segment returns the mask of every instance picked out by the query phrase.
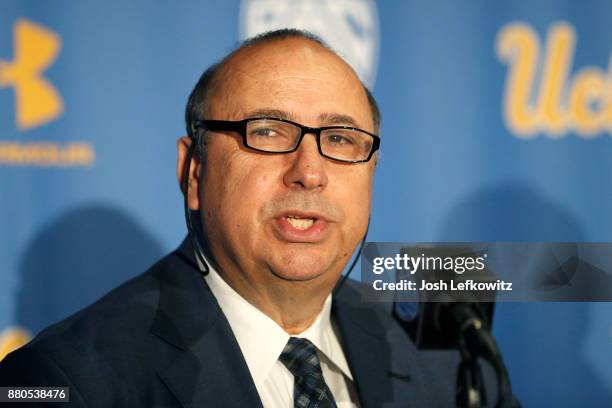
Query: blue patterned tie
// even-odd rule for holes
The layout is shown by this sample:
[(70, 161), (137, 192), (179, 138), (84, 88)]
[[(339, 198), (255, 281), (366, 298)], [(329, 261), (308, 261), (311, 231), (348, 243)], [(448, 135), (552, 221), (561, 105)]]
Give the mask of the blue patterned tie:
[(284, 349), (279, 359), (289, 370), (294, 376), (294, 408), (335, 408), (336, 404), (333, 395), (324, 380), (319, 360), (317, 355), (315, 346), (309, 341), (301, 338), (291, 337)]

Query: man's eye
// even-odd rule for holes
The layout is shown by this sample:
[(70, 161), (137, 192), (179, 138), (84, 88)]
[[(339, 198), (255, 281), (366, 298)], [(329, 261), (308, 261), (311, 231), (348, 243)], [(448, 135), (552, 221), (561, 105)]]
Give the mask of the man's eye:
[(251, 136), (260, 137), (270, 138), (273, 137), (278, 136), (278, 132), (276, 130), (268, 128), (260, 128), (258, 129), (253, 129), (251, 132)]
[(342, 145), (352, 145), (355, 143), (354, 142), (353, 138), (347, 135), (339, 134), (332, 134), (327, 136), (327, 141), (329, 144), (341, 146)]

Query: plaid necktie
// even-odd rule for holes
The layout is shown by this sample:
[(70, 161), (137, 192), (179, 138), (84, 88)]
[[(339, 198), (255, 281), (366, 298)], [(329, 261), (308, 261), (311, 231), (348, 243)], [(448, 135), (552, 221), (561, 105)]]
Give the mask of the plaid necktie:
[(325, 382), (322, 372), (319, 359), (317, 355), (315, 346), (309, 341), (301, 338), (291, 337), (284, 349), (279, 359), (289, 370), (294, 376), (294, 408), (336, 408), (336, 404), (332, 393)]

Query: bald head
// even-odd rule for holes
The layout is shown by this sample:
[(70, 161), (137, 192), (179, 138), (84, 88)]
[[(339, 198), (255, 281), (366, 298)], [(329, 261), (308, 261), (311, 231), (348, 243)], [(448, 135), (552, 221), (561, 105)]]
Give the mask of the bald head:
[[(188, 134), (192, 134), (193, 123), (198, 120), (214, 118), (212, 116), (215, 104), (222, 102), (226, 105), (230, 105), (231, 101), (227, 100), (230, 96), (225, 90), (228, 86), (232, 86), (241, 78), (250, 77), (254, 79), (260, 73), (270, 68), (271, 57), (279, 55), (283, 58), (276, 58), (274, 64), (282, 64), (284, 59), (288, 61), (306, 61), (310, 57), (318, 58), (319, 64), (334, 66), (338, 71), (338, 80), (352, 80), (360, 99), (365, 100), (370, 109), (372, 126), (371, 131), (378, 133), (380, 122), (380, 113), (376, 102), (372, 94), (361, 82), (352, 68), (319, 38), (308, 32), (294, 29), (284, 29), (265, 33), (244, 41), (239, 47), (220, 61), (209, 67), (202, 75), (190, 95), (186, 109), (186, 122)], [(243, 119), (238, 116), (231, 119)], [(230, 119), (226, 117), (217, 119)]]

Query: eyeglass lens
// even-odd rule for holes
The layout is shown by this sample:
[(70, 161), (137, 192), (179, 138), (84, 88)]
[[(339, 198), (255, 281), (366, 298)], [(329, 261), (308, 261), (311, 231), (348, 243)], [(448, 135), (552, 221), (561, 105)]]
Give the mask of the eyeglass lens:
[[(286, 122), (269, 119), (256, 119), (248, 122), (246, 132), (247, 144), (256, 149), (269, 152), (285, 152), (294, 150), (300, 138), (301, 130), (298, 126)], [(351, 129), (334, 128), (320, 131), (320, 148), (323, 154), (329, 157), (341, 160), (352, 161), (364, 160), (368, 158), (373, 144), (373, 138), (366, 133)]]

